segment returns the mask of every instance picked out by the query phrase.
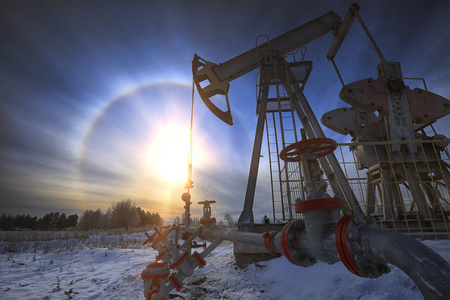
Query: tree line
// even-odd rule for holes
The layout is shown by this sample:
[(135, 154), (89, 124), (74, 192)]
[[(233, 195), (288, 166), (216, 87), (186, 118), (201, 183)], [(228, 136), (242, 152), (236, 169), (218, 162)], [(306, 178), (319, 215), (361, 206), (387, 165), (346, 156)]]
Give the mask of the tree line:
[(162, 219), (158, 213), (153, 213), (147, 212), (137, 206), (128, 199), (115, 203), (105, 212), (100, 209), (94, 210), (88, 210), (84, 211), (80, 218), (80, 222), (78, 224), (78, 228), (82, 230), (97, 229), (102, 229), (123, 228), (127, 229), (131, 227), (146, 226), (154, 226), (159, 225), (162, 221)]
[(55, 212), (51, 212), (46, 214), (41, 218), (36, 217), (32, 217), (29, 215), (19, 214), (15, 216), (11, 214), (6, 215), (4, 213), (0, 215), (0, 229), (5, 231), (10, 230), (19, 229), (40, 230), (44, 231), (53, 230), (60, 230), (69, 228), (77, 226), (78, 216), (77, 214), (67, 216), (66, 213)]
[(131, 200), (127, 199), (113, 204), (104, 213), (100, 208), (96, 210), (85, 210), (80, 217), (76, 214), (67, 216), (65, 213), (55, 212), (46, 213), (42, 218), (32, 217), (29, 215), (15, 215), (2, 213), (0, 216), (0, 229), (5, 231), (18, 229), (43, 230), (41, 231), (76, 229), (82, 230), (99, 229), (106, 229), (123, 228), (127, 229), (131, 227), (146, 226), (155, 226), (160, 224), (162, 220), (158, 213), (147, 212), (134, 204)]

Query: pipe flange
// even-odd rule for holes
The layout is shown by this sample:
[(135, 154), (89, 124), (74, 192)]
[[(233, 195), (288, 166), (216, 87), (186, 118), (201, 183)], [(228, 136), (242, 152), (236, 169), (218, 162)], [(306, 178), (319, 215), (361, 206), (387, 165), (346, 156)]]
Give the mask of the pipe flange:
[(361, 226), (368, 226), (378, 228), (375, 222), (371, 217), (364, 215), (349, 215), (341, 218), (337, 225), (335, 234), (337, 251), (341, 260), (350, 272), (361, 277), (377, 278), (384, 274), (389, 273), (390, 269), (387, 264), (377, 261), (372, 257), (365, 256), (358, 237), (358, 232)]
[(170, 269), (174, 269), (181, 265), (186, 259), (189, 255), (189, 254), (187, 251), (185, 252), (174, 262), (169, 266)]
[(194, 254), (193, 252), (192, 256), (198, 264), (200, 268), (203, 268), (206, 264), (205, 260), (204, 260), (198, 252), (194, 251)]
[(144, 232), (147, 237), (147, 240), (141, 245), (146, 245), (147, 243), (152, 242), (155, 237), (157, 236), (157, 232), (154, 232), (151, 236), (146, 232)]
[(301, 213), (309, 211), (318, 210), (335, 209), (339, 209), (344, 208), (347, 206), (344, 198), (319, 198), (321, 199), (306, 200), (297, 202), (294, 204), (296, 213)]
[(168, 229), (159, 234), (153, 241), (150, 245), (153, 248), (159, 243), (166, 239), (172, 230), (173, 229), (169, 228)]
[(165, 255), (167, 254), (167, 250), (164, 250), (161, 252), (157, 255), (156, 256), (155, 258), (158, 262), (158, 260), (162, 260)]
[(298, 246), (298, 242), (301, 233), (305, 228), (304, 222), (301, 220), (296, 220), (290, 222), (285, 225), (281, 233), (281, 246), (283, 253), (288, 260), (292, 263), (304, 267), (308, 267), (316, 263), (318, 259), (304, 255), (301, 250)]
[(182, 291), (180, 290), (184, 287), (182, 285), (174, 273), (173, 273), (168, 276), (168, 278), (169, 280), (177, 291)]
[(200, 224), (204, 225), (215, 224), (216, 224), (216, 219), (214, 218), (210, 218), (208, 219), (202, 219), (200, 220)]
[(209, 229), (214, 229), (218, 226), (215, 224), (208, 224), (206, 225), (201, 225), (201, 226), (198, 232), (198, 237), (202, 240), (209, 240), (207, 239), (211, 237), (208, 237), (207, 234)]
[(269, 232), (265, 232), (263, 235), (264, 240), (264, 244), (266, 248), (272, 256), (276, 256), (279, 254), (273, 249), (272, 242), (272, 238), (279, 232), (273, 231)]

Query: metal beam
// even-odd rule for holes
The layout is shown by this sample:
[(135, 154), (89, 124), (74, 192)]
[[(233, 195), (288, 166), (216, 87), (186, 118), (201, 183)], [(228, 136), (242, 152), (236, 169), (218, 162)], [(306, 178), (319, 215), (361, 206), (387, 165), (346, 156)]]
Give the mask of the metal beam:
[[(334, 27), (341, 22), (340, 17), (335, 13), (331, 11), (282, 35), (275, 38), (269, 41), (272, 52), (282, 55), (286, 54), (326, 34)], [(212, 69), (220, 82), (233, 80), (257, 68), (259, 62), (264, 60), (264, 57), (258, 56), (256, 52), (260, 49), (267, 49), (268, 47), (267, 42), (257, 47), (257, 49), (253, 48), (250, 50), (223, 63), (216, 65)]]
[(266, 117), (266, 112), (268, 97), (269, 90), (269, 86), (262, 86), (262, 96), (258, 118), (253, 149), (248, 181), (243, 210), (238, 220), (238, 224), (254, 224), (253, 207), (255, 193), (259, 166), (262, 143), (264, 131), (264, 125)]
[(337, 32), (334, 39), (332, 44), (328, 52), (327, 57), (328, 60), (333, 60), (337, 53), (350, 28), (354, 21), (355, 17), (359, 10), (359, 7), (357, 3), (352, 3)]

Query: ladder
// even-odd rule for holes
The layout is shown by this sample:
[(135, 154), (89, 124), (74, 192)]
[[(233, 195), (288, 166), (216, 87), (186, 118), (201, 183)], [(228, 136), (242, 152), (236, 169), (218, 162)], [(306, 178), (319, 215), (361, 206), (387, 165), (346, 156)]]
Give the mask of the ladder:
[(271, 189), (272, 196), (273, 216), (273, 222), (282, 221), (286, 220), (285, 213), (283, 191), (281, 172), (282, 167), (280, 162), (279, 153), (279, 148), (275, 115), (274, 111), (266, 114), (266, 130), (268, 145), (269, 167), (270, 171)]
[[(301, 214), (296, 214), (293, 206), (295, 199), (299, 198), (304, 199), (303, 190), (303, 184), (300, 163), (296, 163), (286, 162), (280, 159), (279, 154), (282, 149), (289, 145), (298, 141), (298, 133), (294, 108), (291, 104), (292, 100), (283, 86), (290, 82), (286, 69), (287, 65), (283, 62), (280, 65), (280, 60), (273, 57), (268, 36), (264, 35), (257, 37), (255, 50), (259, 59), (262, 63), (257, 63), (260, 71), (256, 76), (257, 96), (257, 114), (259, 114), (260, 106), (264, 92), (269, 96), (267, 100), (265, 109), (266, 113), (265, 118), (266, 135), (267, 139), (272, 198), (273, 216), (274, 222), (283, 222), (299, 218)], [(295, 74), (302, 79), (302, 89), (309, 75), (310, 67), (310, 62), (306, 62), (305, 74)], [(258, 39), (261, 37), (267, 41), (264, 47), (258, 47)], [(300, 64), (304, 63), (304, 53), (302, 50), (302, 61)], [(295, 62), (295, 53), (293, 53), (294, 60)]]
[[(265, 123), (267, 139), (271, 185), (273, 213), (273, 218), (274, 222), (291, 220), (295, 218), (293, 206), (294, 200), (292, 197), (293, 194), (300, 197), (299, 193), (291, 188), (296, 185), (298, 191), (298, 185), (301, 184), (301, 174), (296, 174), (301, 171), (298, 163), (288, 163), (281, 160), (279, 156), (280, 151), (287, 146), (298, 141), (297, 128), (294, 111), (291, 104), (291, 101), (280, 81), (271, 77), (269, 81), (260, 81), (258, 97), (258, 103), (260, 103), (263, 88), (270, 89), (270, 87), (275, 87), (276, 97), (267, 99)], [(296, 183), (291, 182), (292, 178), (296, 178)], [(276, 64), (272, 67), (276, 68)], [(273, 70), (275, 74), (278, 72)]]

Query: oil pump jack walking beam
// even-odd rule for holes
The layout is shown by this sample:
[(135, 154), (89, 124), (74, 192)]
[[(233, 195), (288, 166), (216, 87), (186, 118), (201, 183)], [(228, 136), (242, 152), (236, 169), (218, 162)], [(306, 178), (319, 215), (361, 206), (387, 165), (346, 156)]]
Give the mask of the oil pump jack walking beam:
[[(257, 47), (218, 65), (203, 59), (195, 54), (193, 61), (193, 76), (198, 92), (206, 106), (218, 117), (229, 125), (233, 124), (228, 96), (229, 82), (261, 66), (261, 72), (270, 68), (276, 69), (285, 65), (285, 74), (278, 74), (282, 77), (268, 79), (278, 81), (288, 92), (291, 104), (306, 131), (309, 138), (324, 138), (325, 136), (299, 84), (290, 82), (288, 78), (294, 78), (293, 74), (284, 58), (285, 55), (314, 40), (326, 34), (330, 31), (344, 37), (347, 29), (341, 29), (342, 24), (348, 27), (359, 9), (358, 4), (352, 4), (343, 22), (333, 11), (319, 17)], [(260, 157), (269, 91), (268, 83), (261, 82), (262, 92), (254, 144), (243, 211), (240, 216), (238, 223), (243, 230), (250, 230), (254, 222), (253, 207)], [(345, 198), (351, 211), (356, 214), (363, 213), (353, 192), (335, 156), (331, 154), (326, 158), (321, 158), (321, 164), (325, 174), (331, 184), (334, 194)], [(218, 95), (225, 97), (227, 110), (220, 110), (210, 99)], [(202, 87), (201, 82), (209, 81), (208, 85)], [(291, 210), (292, 203), (288, 203)], [(280, 80), (283, 76), (285, 81)]]

